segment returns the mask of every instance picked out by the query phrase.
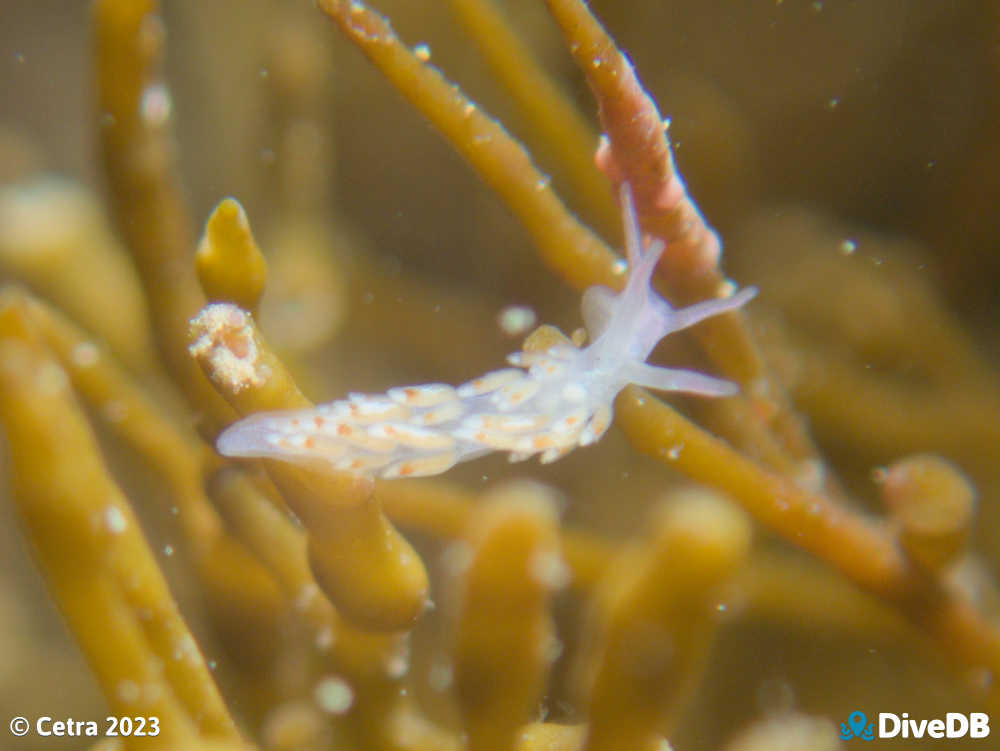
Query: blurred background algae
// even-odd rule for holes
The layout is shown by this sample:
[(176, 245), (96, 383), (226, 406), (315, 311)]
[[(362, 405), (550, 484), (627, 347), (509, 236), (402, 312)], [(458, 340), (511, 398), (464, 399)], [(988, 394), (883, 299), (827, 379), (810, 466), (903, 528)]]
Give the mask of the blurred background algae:
[[(327, 749), (728, 749), (842, 749), (841, 725), (854, 710), (934, 718), (951, 711), (1000, 713), (1000, 376), (1000, 97), (1000, 12), (993, 3), (892, 0), (883, 3), (638, 0), (484, 0), (414, 1), (184, 0), (10, 1), (0, 33), (0, 417), (5, 439), (0, 510), (0, 710), (29, 718), (159, 717), (155, 738), (3, 738), (2, 748)], [(645, 230), (672, 241), (658, 284), (678, 305), (725, 293), (731, 280), (762, 289), (749, 309), (665, 341), (653, 358), (738, 380), (741, 396), (709, 402), (626, 389), (616, 402), (615, 426), (601, 442), (544, 467), (491, 455), (431, 479), (384, 482), (287, 465), (223, 462), (210, 440), (239, 415), (419, 382), (461, 382), (499, 366), (538, 322), (577, 330), (580, 292), (590, 284), (621, 285), (615, 181), (633, 184)], [(906, 748), (985, 748), (990, 741), (909, 739)], [(691, 201), (677, 181), (652, 99), (659, 103)], [(721, 265), (695, 203), (723, 242)], [(652, 100), (638, 88), (613, 43), (626, 53)], [(543, 346), (561, 333), (543, 327), (526, 346)]]

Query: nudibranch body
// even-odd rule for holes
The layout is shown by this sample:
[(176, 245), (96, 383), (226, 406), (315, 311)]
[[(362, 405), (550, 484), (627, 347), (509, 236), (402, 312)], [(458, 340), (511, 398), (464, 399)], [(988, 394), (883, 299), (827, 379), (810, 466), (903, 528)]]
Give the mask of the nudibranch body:
[(512, 367), (491, 372), (460, 386), (429, 384), (393, 388), (383, 395), (350, 394), (347, 398), (304, 410), (255, 414), (232, 425), (219, 436), (216, 447), (224, 456), (261, 457), (304, 463), (325, 462), (335, 470), (361, 472), (387, 478), (427, 476), (442, 473), (457, 463), (495, 451), (507, 451), (512, 462), (538, 455), (542, 464), (554, 461), (575, 448), (596, 442), (611, 424), (613, 398), (629, 383), (666, 391), (678, 391), (707, 396), (726, 396), (737, 392), (737, 385), (699, 373), (650, 365), (645, 362), (660, 339), (709, 317), (741, 307), (757, 292), (749, 287), (725, 299), (712, 299), (677, 311), (652, 288), (651, 279), (664, 247), (661, 241), (644, 244), (628, 185), (621, 186), (629, 276), (625, 289), (619, 295), (604, 287), (592, 287), (583, 294), (583, 313), (591, 344), (581, 350), (566, 343), (541, 352), (516, 352), (507, 358)]

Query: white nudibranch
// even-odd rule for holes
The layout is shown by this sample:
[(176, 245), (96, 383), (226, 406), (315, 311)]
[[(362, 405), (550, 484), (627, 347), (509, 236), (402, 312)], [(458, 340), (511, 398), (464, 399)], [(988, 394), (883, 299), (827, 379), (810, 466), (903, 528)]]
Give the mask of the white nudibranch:
[(428, 476), (444, 472), (457, 463), (495, 451), (507, 451), (512, 462), (538, 455), (542, 463), (552, 462), (579, 446), (586, 446), (600, 439), (611, 423), (613, 398), (628, 384), (706, 396), (728, 396), (739, 391), (735, 384), (696, 372), (655, 366), (645, 362), (658, 342), (666, 335), (693, 325), (706, 318), (739, 308), (756, 294), (756, 288), (745, 289), (725, 299), (711, 299), (677, 311), (652, 288), (651, 278), (665, 245), (659, 240), (643, 243), (629, 186), (621, 189), (629, 276), (625, 289), (619, 295), (604, 287), (592, 287), (583, 294), (582, 311), (591, 343), (582, 350), (565, 343), (544, 351), (518, 352), (507, 357), (513, 367), (492, 372), (455, 387), (440, 383), (393, 388), (383, 395), (349, 394), (348, 398), (303, 410), (255, 414), (232, 425), (219, 436), (216, 446), (221, 454), (234, 457), (262, 457), (302, 463), (324, 462), (336, 470), (373, 474), (384, 478)]

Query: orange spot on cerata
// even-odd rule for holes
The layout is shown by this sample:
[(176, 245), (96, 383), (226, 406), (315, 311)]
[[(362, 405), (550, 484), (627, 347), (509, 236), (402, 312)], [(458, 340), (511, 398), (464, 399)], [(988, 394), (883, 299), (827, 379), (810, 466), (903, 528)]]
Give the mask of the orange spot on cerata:
[(297, 418), (293, 418), (291, 421), (291, 425), (294, 427), (299, 427), (301, 421)]
[(485, 442), (487, 437), (485, 433), (484, 432), (480, 432), (475, 435), (475, 437), (476, 441), (483, 442)]
[(544, 449), (548, 448), (552, 446), (552, 439), (547, 436), (539, 436), (533, 439), (533, 447), (536, 449)]
[(579, 420), (575, 417), (570, 417), (566, 419), (566, 424), (569, 426), (575, 425)]
[(353, 430), (351, 426), (344, 424), (338, 424), (337, 431), (338, 435), (343, 436), (348, 436), (352, 434)]
[(407, 463), (408, 464), (401, 465), (398, 472), (400, 476), (407, 476), (413, 473), (414, 468), (411, 464)]
[(317, 429), (321, 429), (325, 423), (324, 417), (319, 416), (314, 416), (314, 423)]
[(312, 437), (308, 437), (304, 443), (305, 448), (310, 449), (314, 449), (316, 445), (315, 439)]
[(405, 388), (404, 393), (408, 400), (413, 400), (419, 396), (419, 390), (412, 388)]

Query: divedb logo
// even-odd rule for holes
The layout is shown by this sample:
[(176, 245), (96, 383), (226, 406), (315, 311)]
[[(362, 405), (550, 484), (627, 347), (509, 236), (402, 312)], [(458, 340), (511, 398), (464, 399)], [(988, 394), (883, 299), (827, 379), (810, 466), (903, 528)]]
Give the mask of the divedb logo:
[(855, 709), (848, 717), (847, 721), (841, 723), (841, 739), (846, 741), (856, 738), (866, 741), (897, 738), (910, 739), (949, 739), (969, 737), (975, 739), (987, 738), (990, 734), (989, 717), (986, 713), (964, 713), (948, 712), (944, 718), (922, 719), (911, 719), (907, 713), (897, 714), (885, 712), (879, 713), (876, 721), (869, 721), (864, 712)]

